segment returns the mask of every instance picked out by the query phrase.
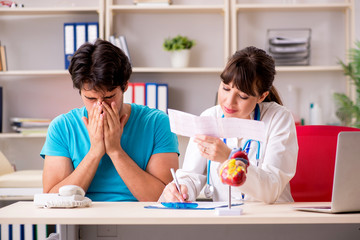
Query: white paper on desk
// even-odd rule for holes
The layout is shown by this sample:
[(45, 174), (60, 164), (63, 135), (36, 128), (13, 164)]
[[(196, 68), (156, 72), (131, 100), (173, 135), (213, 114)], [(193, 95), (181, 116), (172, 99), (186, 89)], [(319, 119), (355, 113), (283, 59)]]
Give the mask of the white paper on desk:
[[(209, 202), (206, 201), (202, 202), (195, 202), (199, 205), (195, 208), (186, 208), (186, 210), (213, 210), (217, 208), (224, 208), (228, 207), (228, 202)], [(156, 209), (177, 209), (175, 208), (169, 208), (164, 206), (160, 203), (152, 205), (146, 206), (145, 207), (145, 208)], [(232, 203), (231, 205), (232, 207), (239, 206), (244, 204), (243, 202), (239, 202), (237, 203)], [(182, 208), (177, 208), (180, 209)], [(183, 208), (182, 210), (184, 210)]]
[(189, 137), (193, 137), (200, 134), (222, 138), (231, 138), (233, 137), (257, 140), (263, 142), (265, 139), (265, 126), (263, 122), (259, 121), (249, 120), (237, 118), (217, 118), (210, 116), (197, 116), (187, 113), (172, 109), (168, 109), (168, 113), (170, 122), (171, 131), (177, 134)]

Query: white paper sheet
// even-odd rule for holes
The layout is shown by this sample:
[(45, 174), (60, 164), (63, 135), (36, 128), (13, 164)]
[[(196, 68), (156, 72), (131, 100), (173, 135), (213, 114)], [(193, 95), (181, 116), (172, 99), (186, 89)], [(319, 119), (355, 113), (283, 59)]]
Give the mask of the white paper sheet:
[(168, 109), (168, 115), (169, 115), (171, 131), (176, 134), (185, 136), (190, 137), (201, 134), (212, 136), (220, 138), (231, 138), (233, 137), (249, 139), (261, 141), (263, 142), (265, 139), (265, 126), (263, 122), (259, 121), (249, 120), (237, 118), (217, 118), (210, 116), (197, 116), (187, 113), (172, 109)]
[[(228, 206), (228, 202), (203, 202), (199, 201), (201, 202), (195, 202), (199, 205), (195, 208), (185, 208), (188, 210), (213, 210), (219, 208), (227, 208)], [(157, 203), (157, 204), (146, 206), (145, 207), (145, 208), (156, 209), (185, 209), (183, 208), (171, 208), (163, 206), (161, 203)], [(233, 207), (240, 206), (244, 204), (243, 202), (238, 202), (236, 203), (232, 203), (231, 206)]]

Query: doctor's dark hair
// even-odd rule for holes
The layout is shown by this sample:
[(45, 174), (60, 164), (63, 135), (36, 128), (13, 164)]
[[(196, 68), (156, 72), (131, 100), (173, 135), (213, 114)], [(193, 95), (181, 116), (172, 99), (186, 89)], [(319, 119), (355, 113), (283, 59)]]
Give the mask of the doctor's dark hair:
[(270, 92), (263, 102), (269, 102), (274, 101), (281, 105), (282, 105), (282, 101), (277, 91), (273, 85), (274, 77), (276, 73), (275, 68), (275, 63), (272, 57), (263, 50), (252, 46), (251, 46), (235, 52), (230, 58), (225, 68), (221, 74), (222, 81), (226, 84), (232, 83), (239, 90), (251, 96), (261, 95), (268, 90)]
[(109, 42), (104, 40), (98, 39), (94, 44), (90, 43), (85, 43), (77, 50), (73, 56), (68, 70), (70, 72), (73, 83), (73, 87), (79, 89), (79, 93), (85, 84), (88, 84), (88, 90), (102, 90), (111, 91), (120, 86), (123, 92), (128, 82), (132, 72), (132, 67), (126, 55), (120, 49)]

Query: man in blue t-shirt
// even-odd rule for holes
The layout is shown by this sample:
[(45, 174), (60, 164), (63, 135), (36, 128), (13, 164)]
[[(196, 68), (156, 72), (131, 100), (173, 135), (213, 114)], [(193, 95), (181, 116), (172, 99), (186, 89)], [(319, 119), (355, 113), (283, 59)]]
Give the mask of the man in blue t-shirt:
[(48, 193), (56, 193), (62, 185), (78, 185), (86, 191), (86, 195), (94, 201), (157, 201), (164, 188), (172, 179), (170, 168), (178, 169), (178, 142), (175, 134), (171, 133), (168, 116), (161, 111), (136, 104), (124, 104), (123, 95), (127, 88), (132, 69), (127, 56), (118, 48), (105, 40), (97, 40), (94, 44), (86, 43), (79, 48), (72, 58), (69, 68), (74, 88), (78, 89), (85, 107), (72, 110), (55, 118), (49, 126), (47, 137), (40, 155), (45, 159), (43, 173), (43, 192)]

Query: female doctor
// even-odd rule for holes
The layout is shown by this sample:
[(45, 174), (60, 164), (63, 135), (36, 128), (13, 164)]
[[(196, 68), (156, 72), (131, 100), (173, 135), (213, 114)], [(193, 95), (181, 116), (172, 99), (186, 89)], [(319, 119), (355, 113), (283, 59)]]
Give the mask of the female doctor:
[(221, 183), (218, 173), (219, 166), (228, 159), (232, 149), (240, 148), (247, 150), (250, 163), (248, 169), (246, 182), (241, 187), (232, 187), (232, 198), (236, 200), (243, 199), (268, 203), (293, 201), (290, 190), (289, 182), (295, 173), (297, 160), (298, 149), (295, 125), (291, 113), (283, 106), (280, 98), (273, 84), (275, 69), (274, 60), (264, 51), (255, 47), (248, 47), (235, 53), (229, 60), (221, 75), (221, 81), (218, 91), (218, 105), (205, 110), (201, 116), (213, 116), (217, 118), (237, 118), (263, 121), (265, 125), (266, 140), (262, 142), (254, 141), (250, 139), (236, 138), (220, 139), (215, 137), (200, 135), (190, 139), (186, 152), (182, 169), (175, 172), (179, 182), (182, 195), (178, 192), (175, 183), (169, 183), (165, 188), (159, 201), (177, 202), (182, 201), (195, 201), (205, 185), (205, 193), (215, 201), (227, 201), (228, 195), (228, 186)]

